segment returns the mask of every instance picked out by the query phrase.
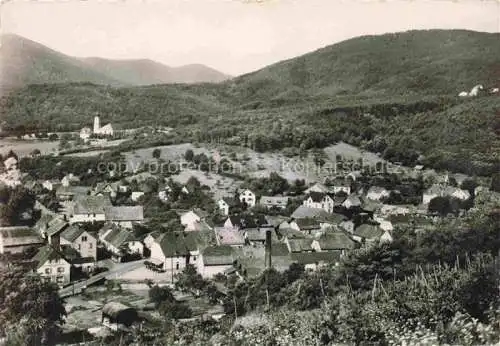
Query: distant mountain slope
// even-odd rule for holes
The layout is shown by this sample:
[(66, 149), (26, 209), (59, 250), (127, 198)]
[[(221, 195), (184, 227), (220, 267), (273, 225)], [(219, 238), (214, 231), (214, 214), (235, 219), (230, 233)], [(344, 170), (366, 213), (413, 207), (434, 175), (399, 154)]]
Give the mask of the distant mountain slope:
[(221, 82), (230, 78), (230, 76), (226, 75), (207, 66), (196, 64), (177, 67), (170, 67), (154, 61), (146, 59), (130, 60), (113, 60), (98, 58), (80, 58), (81, 61), (94, 70), (110, 77), (121, 81), (129, 85), (145, 85), (175, 83), (216, 83)]
[(94, 70), (77, 59), (68, 56), (48, 48), (38, 43), (16, 35), (7, 34), (1, 36), (0, 57), (1, 78), (0, 82), (2, 89), (7, 89), (24, 86), (29, 84), (48, 83), (89, 82), (101, 84), (122, 85), (120, 81), (115, 80), (106, 75)]
[(60, 53), (34, 41), (12, 34), (1, 35), (0, 59), (1, 63), (1, 75), (0, 88), (4, 89), (18, 88), (29, 84), (52, 83), (63, 83), (86, 82), (116, 86), (127, 86), (172, 83), (191, 83), (220, 82), (229, 78), (229, 76), (203, 65), (188, 65), (175, 68), (169, 67), (150, 60), (112, 60), (97, 58), (76, 58)]
[(247, 100), (263, 100), (279, 97), (292, 99), (304, 94), (309, 96), (354, 94), (368, 96), (398, 94), (454, 94), (464, 90), (470, 90), (475, 84), (500, 85), (500, 33), (484, 33), (462, 30), (427, 30), (425, 31), (413, 31), (375, 36), (367, 36), (359, 37), (328, 46), (308, 54), (272, 65), (255, 72), (235, 78), (231, 82), (235, 91)]

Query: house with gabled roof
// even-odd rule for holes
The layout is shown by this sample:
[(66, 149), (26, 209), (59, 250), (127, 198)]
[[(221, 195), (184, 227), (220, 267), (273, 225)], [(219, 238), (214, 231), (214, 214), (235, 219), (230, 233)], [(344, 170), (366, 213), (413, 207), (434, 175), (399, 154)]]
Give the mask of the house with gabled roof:
[(450, 186), (435, 184), (432, 186), (423, 193), (423, 204), (429, 204), (431, 200), (437, 197), (446, 197), (444, 196), (453, 197), (465, 201), (471, 197), (469, 191)]
[(313, 239), (309, 238), (294, 239), (290, 238), (286, 237), (288, 238), (285, 238), (285, 243), (290, 253), (306, 252), (310, 252), (314, 251), (312, 244)]
[(46, 282), (52, 282), (62, 287), (70, 283), (70, 277), (71, 265), (61, 252), (50, 245), (46, 245), (39, 249), (39, 250), (32, 260), (36, 263), (36, 271), (42, 278)]
[(138, 254), (142, 256), (144, 252), (144, 244), (135, 237), (133, 233), (128, 230), (113, 224), (108, 224), (99, 231), (99, 239), (106, 249), (112, 253), (113, 260), (120, 262), (125, 255), (132, 254)]
[(332, 181), (331, 181), (329, 185), (331, 185), (330, 190), (335, 194), (342, 192), (348, 195), (351, 193), (351, 187), (349, 181), (343, 178), (336, 178)]
[(256, 197), (255, 193), (248, 189), (246, 189), (239, 193), (239, 198), (241, 203), (245, 203), (249, 208), (254, 207), (256, 203)]
[(23, 226), (12, 226), (10, 227), (0, 227), (0, 254), (13, 254), (22, 253), (23, 251), (33, 247), (38, 247), (44, 244), (41, 238), (32, 228)]
[(234, 251), (232, 247), (228, 245), (219, 245), (215, 246), (210, 246), (206, 248), (202, 251), (200, 255), (201, 259), (198, 263), (198, 272), (205, 278), (210, 279), (219, 273), (223, 273), (227, 271), (232, 268), (236, 260)]
[(105, 209), (112, 206), (111, 202), (108, 196), (92, 196), (82, 196), (76, 199), (74, 203), (72, 215), (70, 219), (70, 223), (87, 222), (93, 222), (104, 221), (106, 220)]
[(303, 205), (309, 208), (323, 209), (327, 212), (333, 212), (334, 204), (334, 200), (332, 195), (325, 193), (312, 191), (308, 194), (303, 202)]
[(310, 234), (314, 231), (319, 231), (321, 228), (321, 223), (317, 219), (311, 218), (302, 218), (300, 219), (295, 219), (289, 223), (290, 227), (291, 228), (304, 233)]
[(113, 198), (116, 197), (117, 191), (117, 189), (115, 185), (108, 182), (98, 182), (92, 191), (91, 194), (95, 196), (109, 196)]
[(128, 229), (132, 229), (134, 223), (142, 223), (144, 220), (143, 210), (143, 206), (107, 206), (104, 208), (105, 220), (106, 221)]
[(227, 216), (229, 215), (231, 210), (236, 204), (236, 202), (234, 198), (230, 197), (223, 197), (217, 200), (217, 207), (221, 215)]
[(85, 230), (81, 227), (76, 224), (72, 224), (63, 231), (60, 235), (60, 245), (67, 245), (77, 251), (82, 258), (91, 257), (97, 260), (97, 238), (93, 235)]
[(199, 232), (192, 232), (186, 233), (182, 232), (168, 232), (160, 235), (153, 243), (151, 247), (151, 261), (162, 265), (163, 269), (170, 271), (174, 274), (183, 270), (188, 264), (192, 264), (198, 267), (200, 251), (203, 247)]
[(312, 246), (314, 250), (319, 252), (326, 251), (331, 251), (336, 250), (341, 251), (342, 255), (344, 255), (349, 251), (355, 249), (357, 246), (356, 242), (352, 239), (345, 233), (340, 231), (335, 232), (328, 232), (323, 234), (312, 242)]
[(350, 194), (342, 204), (343, 207), (347, 209), (360, 208), (362, 204), (361, 200), (360, 199), (357, 195), (353, 194)]
[(378, 225), (365, 223), (355, 228), (352, 234), (352, 238), (356, 241), (360, 243), (365, 244), (370, 243), (368, 244), (378, 243), (384, 235), (384, 239), (392, 241), (392, 236), (391, 238), (390, 233), (386, 234), (386, 231), (382, 230)]
[(304, 205), (301, 205), (292, 213), (291, 218), (295, 219), (306, 218), (326, 218), (328, 214), (325, 210), (316, 208), (311, 208)]
[(329, 188), (323, 184), (319, 183), (315, 183), (315, 184), (304, 191), (304, 192), (306, 195), (312, 193), (310, 192), (328, 193), (332, 193), (333, 191)]
[(196, 230), (198, 226), (199, 223), (206, 218), (209, 214), (206, 212), (198, 208), (195, 208), (191, 210), (181, 214), (180, 217), (181, 224), (186, 227), (186, 230)]

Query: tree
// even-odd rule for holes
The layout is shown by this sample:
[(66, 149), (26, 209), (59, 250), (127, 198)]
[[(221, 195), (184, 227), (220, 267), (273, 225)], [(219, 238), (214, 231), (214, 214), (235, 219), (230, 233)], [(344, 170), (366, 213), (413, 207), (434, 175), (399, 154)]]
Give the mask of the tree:
[(64, 317), (66, 313), (62, 299), (58, 296), (58, 287), (51, 283), (44, 283), (39, 276), (27, 274), (18, 267), (0, 270), (0, 334), (6, 334), (8, 341), (22, 345), (55, 345), (56, 337), (60, 331), (60, 325), (64, 323)]
[(155, 148), (152, 153), (152, 157), (156, 159), (159, 159), (161, 156), (161, 149), (157, 148)]
[(192, 161), (194, 157), (194, 153), (192, 149), (187, 149), (184, 155), (185, 160), (190, 162)]
[(167, 301), (170, 302), (176, 301), (171, 290), (166, 286), (160, 287), (156, 285), (150, 288), (148, 293), (150, 302), (152, 302), (158, 308), (162, 303)]
[(450, 200), (448, 197), (444, 197), (438, 196), (429, 201), (428, 210), (430, 212), (436, 212), (440, 214), (441, 215), (445, 216), (451, 212), (452, 212), (452, 208), (451, 205)]
[(462, 183), (460, 187), (461, 187), (461, 189), (469, 191), (470, 195), (474, 195), (475, 189), (478, 185), (476, 181), (471, 179), (465, 179)]
[(59, 137), (58, 136), (56, 133), (53, 133), (49, 135), (48, 138), (51, 141), (57, 141)]
[(500, 173), (494, 173), (492, 176), (491, 186), (490, 188), (491, 190), (496, 192), (500, 192)]
[(199, 291), (205, 288), (208, 284), (197, 271), (195, 267), (191, 264), (188, 264), (183, 270), (182, 272), (176, 275), (176, 287), (177, 287), (183, 290), (192, 290)]

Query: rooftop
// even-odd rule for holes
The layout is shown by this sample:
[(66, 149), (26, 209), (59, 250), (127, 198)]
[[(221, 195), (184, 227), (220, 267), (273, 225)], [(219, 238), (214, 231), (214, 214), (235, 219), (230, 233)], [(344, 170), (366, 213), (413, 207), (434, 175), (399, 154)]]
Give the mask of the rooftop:
[(104, 208), (105, 219), (108, 221), (141, 221), (144, 219), (143, 210), (143, 206), (108, 206)]
[(321, 250), (333, 250), (352, 249), (356, 247), (356, 243), (347, 235), (343, 232), (331, 232), (321, 235), (317, 240)]

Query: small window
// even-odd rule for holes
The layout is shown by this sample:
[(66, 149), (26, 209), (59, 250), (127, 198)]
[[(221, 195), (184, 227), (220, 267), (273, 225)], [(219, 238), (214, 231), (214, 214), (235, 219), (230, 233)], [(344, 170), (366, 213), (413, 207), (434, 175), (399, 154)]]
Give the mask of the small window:
[(81, 240), (84, 242), (87, 241), (87, 236), (82, 236)]
[(88, 248), (91, 249), (93, 248), (93, 244), (91, 243), (89, 243)]
[(64, 267), (58, 267), (57, 270), (58, 273), (63, 273), (64, 271)]
[(196, 256), (194, 256), (193, 259), (193, 261), (196, 261)]
[(77, 246), (78, 251), (79, 250), (81, 250), (81, 246), (79, 243)]
[(176, 270), (179, 270), (179, 264), (177, 261), (176, 266)]
[(50, 274), (51, 272), (51, 268), (46, 268), (45, 270), (45, 274)]

